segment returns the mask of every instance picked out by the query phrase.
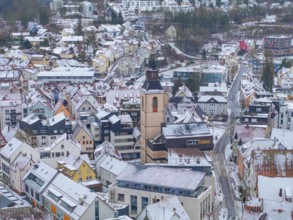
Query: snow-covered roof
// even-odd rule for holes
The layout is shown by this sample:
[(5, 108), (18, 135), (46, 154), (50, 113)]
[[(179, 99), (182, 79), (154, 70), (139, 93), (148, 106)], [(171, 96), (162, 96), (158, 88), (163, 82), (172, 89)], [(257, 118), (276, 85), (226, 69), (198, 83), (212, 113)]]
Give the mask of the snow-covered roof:
[(108, 120), (113, 124), (115, 124), (120, 120), (118, 116), (114, 115), (112, 115)]
[(137, 218), (137, 220), (145, 220), (146, 218), (149, 220), (163, 219), (166, 220), (180, 219), (181, 220), (190, 220), (189, 216), (188, 215), (177, 197), (171, 197), (171, 198), (152, 204), (148, 205), (145, 209), (144, 208)]
[(213, 99), (220, 103), (227, 103), (227, 99), (223, 96), (214, 96), (205, 95), (201, 96), (198, 100), (198, 103), (205, 103), (211, 100), (212, 99)]
[(262, 175), (258, 176), (258, 182), (257, 180), (258, 186), (259, 198), (261, 198), (271, 200), (275, 200), (279, 201), (280, 199), (279, 193), (281, 188), (291, 187), (291, 191), (293, 188), (293, 177), (271, 177), (261, 176)]
[(82, 42), (83, 40), (83, 36), (62, 36), (61, 41), (64, 42)]
[(283, 177), (290, 176), (292, 172), (293, 166), (292, 168), (293, 160), (293, 151), (291, 150), (286, 150), (280, 149), (282, 150), (273, 149), (275, 150), (254, 150), (252, 153), (251, 158), (251, 162), (255, 173), (259, 174), (259, 175), (268, 173), (273, 172), (275, 176), (281, 176)]
[(275, 128), (272, 129), (271, 138), (273, 139), (275, 138), (279, 140), (279, 142), (283, 144), (288, 150), (293, 150), (293, 143), (292, 139), (293, 135), (293, 131), (291, 130)]
[(19, 170), (23, 170), (28, 163), (31, 159), (32, 158), (25, 153), (20, 152), (19, 154), (13, 162), (10, 167), (12, 170), (16, 170), (18, 168)]
[(184, 85), (180, 87), (179, 86), (178, 92), (174, 95), (176, 96), (180, 96), (184, 95), (185, 97), (192, 98), (193, 96), (191, 91)]
[(45, 188), (48, 185), (58, 172), (58, 171), (45, 163), (41, 161), (38, 161), (31, 169), (23, 178), (24, 181), (30, 181), (27, 177), (31, 174), (35, 175), (37, 177), (44, 183), (40, 184), (39, 192), (42, 192)]
[(109, 155), (101, 164), (100, 167), (105, 170), (109, 172), (110, 172), (116, 176), (117, 176), (126, 168), (128, 164), (125, 162)]
[(48, 70), (40, 71), (37, 75), (37, 77), (70, 77), (94, 77), (94, 70), (90, 68), (84, 67), (76, 67), (78, 68), (70, 67), (57, 67), (47, 71)]
[(125, 114), (117, 116), (120, 118), (121, 122), (121, 124), (126, 124), (133, 123), (133, 121), (129, 114)]
[(276, 140), (272, 139), (264, 138), (256, 138), (246, 143), (241, 146), (240, 147), (240, 152), (244, 158), (252, 156), (251, 155), (252, 151), (257, 150), (267, 150), (277, 148)]
[(49, 124), (47, 125), (52, 126), (53, 126), (53, 125), (58, 123), (63, 120), (65, 120), (65, 117), (64, 112), (60, 112), (60, 113), (50, 118), (49, 119)]
[[(77, 183), (72, 180), (64, 175), (59, 173), (50, 184), (43, 194), (44, 197), (54, 204), (65, 213), (71, 216), (69, 217), (76, 220), (80, 219), (83, 215), (94, 202), (97, 196), (94, 192), (92, 192), (86, 187), (79, 183)], [(57, 191), (59, 196), (60, 196), (58, 201), (53, 200), (50, 196), (48, 196), (49, 189)], [(61, 205), (61, 201), (65, 203), (73, 209), (71, 211), (65, 208)]]
[(153, 185), (160, 186), (177, 188), (189, 190), (196, 190), (202, 182), (205, 176), (205, 172), (195, 171), (184, 169), (178, 169), (154, 166), (147, 167), (143, 165), (137, 164), (129, 164), (123, 171), (116, 179), (118, 181), (127, 181), (137, 183)]
[(121, 155), (119, 153), (115, 148), (112, 143), (111, 143), (108, 141), (104, 141), (103, 143), (97, 146), (94, 153), (95, 157), (95, 159), (96, 161), (100, 159), (103, 155), (110, 155), (119, 159), (121, 159)]
[(168, 163), (169, 165), (190, 166), (203, 166), (210, 167), (212, 166), (208, 161), (206, 158), (204, 153), (198, 149), (196, 148), (185, 148), (169, 148), (168, 151)]
[(0, 151), (0, 154), (6, 157), (6, 158), (10, 158), (13, 153), (20, 147), (23, 145), (26, 146), (30, 147), (26, 143), (21, 141), (16, 138), (11, 139)]
[(169, 138), (181, 136), (194, 136), (211, 135), (209, 130), (206, 124), (202, 122), (197, 122), (193, 123), (175, 124), (167, 124), (165, 128), (164, 126), (162, 129), (163, 132), (162, 132), (165, 138)]
[(265, 138), (266, 136), (266, 130), (268, 125), (254, 125), (240, 124), (236, 124), (235, 127), (234, 132), (237, 133), (238, 137), (238, 139), (241, 139), (243, 143), (250, 141), (255, 138)]

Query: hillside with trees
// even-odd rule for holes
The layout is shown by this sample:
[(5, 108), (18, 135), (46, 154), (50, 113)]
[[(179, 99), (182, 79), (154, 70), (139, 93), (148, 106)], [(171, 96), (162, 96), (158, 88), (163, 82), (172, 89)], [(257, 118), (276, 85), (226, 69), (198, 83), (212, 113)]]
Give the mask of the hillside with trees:
[(38, 20), (43, 24), (47, 24), (49, 21), (49, 9), (45, 8), (42, 8), (40, 2), (37, 0), (1, 0), (0, 3), (0, 16), (3, 20), (14, 21), (19, 20), (21, 21), (23, 26), (26, 26), (29, 20), (30, 21), (34, 20)]

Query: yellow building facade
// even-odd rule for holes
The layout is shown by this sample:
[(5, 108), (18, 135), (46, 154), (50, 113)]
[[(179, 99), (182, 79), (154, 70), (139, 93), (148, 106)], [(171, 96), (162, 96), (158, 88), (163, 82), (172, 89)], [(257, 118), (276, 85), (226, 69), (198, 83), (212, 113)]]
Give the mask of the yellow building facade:
[(58, 169), (63, 171), (62, 172), (62, 173), (74, 181), (77, 182), (92, 180), (97, 178), (95, 172), (87, 162), (81, 159), (77, 159), (75, 163), (73, 165), (65, 163), (62, 163), (65, 161), (58, 161)]

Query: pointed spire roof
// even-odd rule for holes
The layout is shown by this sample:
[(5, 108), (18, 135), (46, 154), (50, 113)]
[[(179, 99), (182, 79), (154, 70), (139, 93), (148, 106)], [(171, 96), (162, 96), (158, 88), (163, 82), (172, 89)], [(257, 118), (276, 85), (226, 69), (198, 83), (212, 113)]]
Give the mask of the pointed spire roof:
[(155, 55), (154, 53), (151, 53), (148, 64), (148, 68), (146, 72), (146, 79), (142, 88), (147, 91), (154, 90), (163, 90), (159, 77), (159, 72), (156, 66)]

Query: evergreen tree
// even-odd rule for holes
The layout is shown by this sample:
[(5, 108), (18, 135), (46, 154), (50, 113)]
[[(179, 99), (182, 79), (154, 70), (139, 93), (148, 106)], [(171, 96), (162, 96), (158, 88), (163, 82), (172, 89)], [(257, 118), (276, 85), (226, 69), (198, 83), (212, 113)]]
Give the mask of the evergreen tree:
[(238, 146), (242, 146), (243, 144), (242, 139), (240, 137), (238, 144)]
[(117, 24), (121, 24), (120, 25), (124, 23), (123, 17), (121, 11), (120, 11), (117, 18)]
[(286, 68), (291, 68), (293, 65), (293, 61), (291, 60), (283, 59), (281, 64), (279, 68), (279, 70), (283, 68), (283, 67)]
[(180, 78), (178, 80), (174, 82), (174, 85), (172, 89), (172, 95), (175, 96), (175, 95), (178, 91), (179, 87), (183, 86), (182, 85), (182, 82)]
[(23, 46), (25, 49), (29, 49), (32, 48), (32, 44), (27, 40), (25, 40), (23, 44)]
[(111, 23), (113, 24), (117, 24), (117, 19), (118, 21), (117, 15), (112, 9), (111, 16)]
[(76, 26), (76, 31), (77, 35), (83, 35), (82, 26), (82, 21), (80, 17), (78, 19), (77, 28)]
[(49, 23), (50, 13), (51, 12), (47, 9), (43, 8), (41, 8), (39, 12), (39, 18), (40, 24), (45, 25)]
[(185, 82), (185, 84), (192, 93), (193, 93), (199, 89), (199, 80), (194, 78), (195, 77), (192, 77), (188, 78)]
[(206, 50), (204, 48), (202, 51), (202, 59), (205, 60), (207, 59), (206, 54)]
[(48, 47), (49, 46), (49, 42), (48, 39), (44, 39), (44, 41), (40, 43), (40, 46), (44, 47)]
[(270, 51), (265, 51), (265, 65), (263, 69), (262, 76), (263, 86), (265, 90), (271, 92), (274, 84), (274, 67), (273, 63), (272, 54)]
[(236, 141), (238, 139), (238, 135), (236, 131), (234, 138)]
[(221, 7), (221, 0), (216, 0), (216, 5), (217, 7)]
[(61, 7), (63, 8), (60, 8), (59, 12), (62, 17), (66, 15), (65, 14), (67, 13), (67, 8), (65, 7)]

